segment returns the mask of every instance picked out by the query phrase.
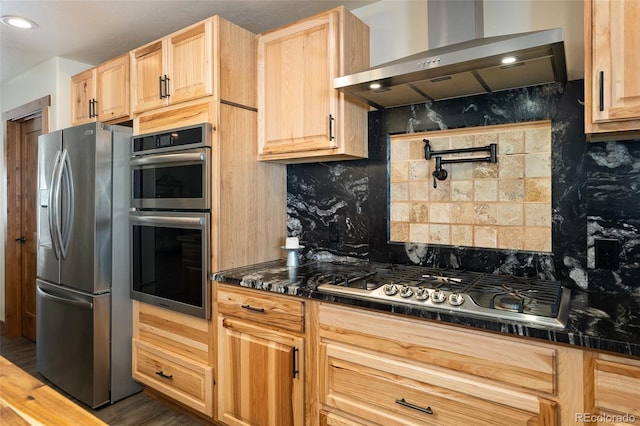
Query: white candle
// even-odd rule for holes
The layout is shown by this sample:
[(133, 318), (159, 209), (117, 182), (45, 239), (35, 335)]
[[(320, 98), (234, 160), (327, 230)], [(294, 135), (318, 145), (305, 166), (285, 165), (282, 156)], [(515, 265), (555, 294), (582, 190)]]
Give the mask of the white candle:
[(286, 239), (285, 248), (290, 248), (294, 249), (299, 248), (299, 241), (298, 237), (287, 237)]

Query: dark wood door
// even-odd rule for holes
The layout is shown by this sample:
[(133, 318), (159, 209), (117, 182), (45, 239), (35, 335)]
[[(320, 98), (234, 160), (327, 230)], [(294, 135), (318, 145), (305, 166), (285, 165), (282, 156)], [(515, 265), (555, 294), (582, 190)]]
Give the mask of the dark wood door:
[(42, 132), (42, 121), (41, 116), (22, 122), (21, 131), (21, 225), (21, 237), (24, 237), (24, 241), (21, 245), (21, 296), (22, 300), (21, 317), (21, 329), (22, 335), (32, 340), (36, 340), (36, 293), (35, 289), (36, 273), (37, 238), (37, 193), (38, 137)]
[(5, 321), (1, 330), (3, 335), (9, 338), (23, 335), (34, 340), (36, 336), (35, 323), (36, 314), (35, 290), (37, 239), (36, 232), (37, 224), (37, 142), (39, 134), (48, 133), (48, 113), (51, 102), (51, 96), (46, 96), (3, 113), (2, 118), (6, 126), (5, 153), (7, 180), (6, 235), (4, 240), (5, 290)]
[(7, 170), (7, 232), (5, 266), (6, 292), (6, 314), (7, 326), (6, 333), (8, 337), (19, 334), (36, 341), (36, 300), (35, 296), (37, 233), (36, 203), (37, 199), (37, 149), (38, 137), (43, 131), (41, 114), (14, 121), (7, 121), (7, 144), (6, 148)]

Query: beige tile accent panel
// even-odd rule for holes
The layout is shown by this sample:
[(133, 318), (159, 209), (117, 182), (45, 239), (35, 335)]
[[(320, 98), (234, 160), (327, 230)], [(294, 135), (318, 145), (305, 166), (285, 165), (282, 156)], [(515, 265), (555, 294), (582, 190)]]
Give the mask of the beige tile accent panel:
[[(418, 133), (392, 136), (390, 151), (390, 240), (394, 242), (406, 242), (547, 252), (551, 252), (551, 121), (532, 122)], [(435, 167), (435, 160), (425, 161), (423, 139), (429, 139), (433, 150), (443, 150), (486, 146), (493, 142), (497, 144), (498, 163), (467, 163), (447, 164), (443, 166), (448, 172), (448, 179), (438, 182), (434, 189), (432, 173)], [(447, 155), (442, 158), (488, 156), (483, 152), (475, 153)]]

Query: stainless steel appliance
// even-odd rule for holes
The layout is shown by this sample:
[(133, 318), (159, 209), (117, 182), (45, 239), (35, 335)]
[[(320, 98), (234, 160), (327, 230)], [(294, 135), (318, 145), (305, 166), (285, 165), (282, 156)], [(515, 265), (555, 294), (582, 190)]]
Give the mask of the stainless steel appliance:
[(122, 399), (143, 389), (131, 377), (132, 308), (128, 290), (129, 276), (128, 212), (129, 198), (128, 151), (131, 129), (119, 126), (107, 127), (101, 123), (92, 123), (41, 135), (38, 142), (38, 191), (37, 313), (36, 365), (38, 371), (55, 385), (78, 400), (93, 408)]
[(493, 92), (554, 82), (567, 82), (567, 76), (563, 29), (558, 28), (489, 37), (484, 37), (483, 0), (427, 0), (428, 50), (353, 74), (339, 77), (334, 80), (334, 88), (359, 97), (378, 109)]
[(209, 257), (208, 244), (210, 231), (209, 212), (136, 211), (130, 212), (131, 255), (131, 298), (184, 313), (208, 319), (210, 315), (209, 301), (210, 295), (207, 264)]
[(161, 209), (206, 210), (210, 209), (210, 184), (211, 180), (210, 157), (210, 125), (206, 123), (195, 126), (187, 127), (132, 137), (131, 178), (131, 207), (141, 209)]
[(373, 264), (367, 268), (345, 268), (343, 272), (333, 272), (319, 275), (315, 280), (319, 291), (338, 295), (342, 295), (385, 303), (403, 304), (420, 307), (429, 310), (478, 318), (494, 318), (552, 328), (564, 328), (568, 314), (571, 291), (556, 281), (455, 270), (398, 265)]
[(130, 165), (131, 175), (131, 201), (130, 224), (131, 246), (131, 298), (199, 317), (210, 318), (210, 301), (209, 260), (211, 201), (211, 159), (210, 124), (205, 123), (197, 125), (132, 137)]

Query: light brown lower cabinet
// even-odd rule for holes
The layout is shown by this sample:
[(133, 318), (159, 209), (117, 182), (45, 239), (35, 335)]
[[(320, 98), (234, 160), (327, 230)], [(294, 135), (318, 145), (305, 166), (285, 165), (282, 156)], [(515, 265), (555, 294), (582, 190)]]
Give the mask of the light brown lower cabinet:
[(603, 425), (640, 425), (640, 360), (606, 354), (592, 353), (591, 362), (587, 367), (587, 374), (593, 381), (593, 386), (586, 389), (593, 389), (592, 398), (587, 400), (592, 404), (586, 412), (578, 414), (578, 420), (584, 423)]
[[(498, 388), (453, 376), (445, 377), (446, 373), (433, 371), (426, 366), (416, 365), (409, 362), (340, 344), (328, 343), (321, 346), (322, 371), (326, 374), (321, 401), (328, 406), (361, 418), (370, 424), (391, 425), (421, 424), (450, 425), (468, 424), (494, 426), (501, 425), (506, 426), (538, 424), (539, 414), (549, 410), (552, 414), (555, 410), (553, 401), (541, 400), (538, 412), (532, 412), (500, 404), (467, 394), (465, 390), (472, 386), (485, 388), (486, 393), (504, 392)], [(435, 373), (442, 376), (442, 382), (458, 382), (458, 386), (440, 387)]]
[(226, 286), (219, 286), (216, 297), (218, 314), (217, 321), (218, 359), (218, 409), (217, 420), (229, 425), (256, 426), (303, 426), (305, 419), (305, 348), (304, 325), (304, 302), (292, 298)]
[(575, 413), (584, 411), (582, 350), (546, 344), (480, 331), (324, 303), (318, 309), (318, 397), (320, 404), (318, 417), (320, 425), (524, 425), (555, 425), (576, 424)]
[(209, 321), (133, 300), (132, 374), (134, 379), (177, 402), (208, 417), (214, 417), (214, 379), (213, 356), (210, 343)]
[(133, 358), (134, 378), (148, 385), (169, 397), (209, 416), (213, 416), (213, 368), (207, 365), (193, 361), (185, 357), (167, 351), (161, 348), (138, 340), (133, 340)]

